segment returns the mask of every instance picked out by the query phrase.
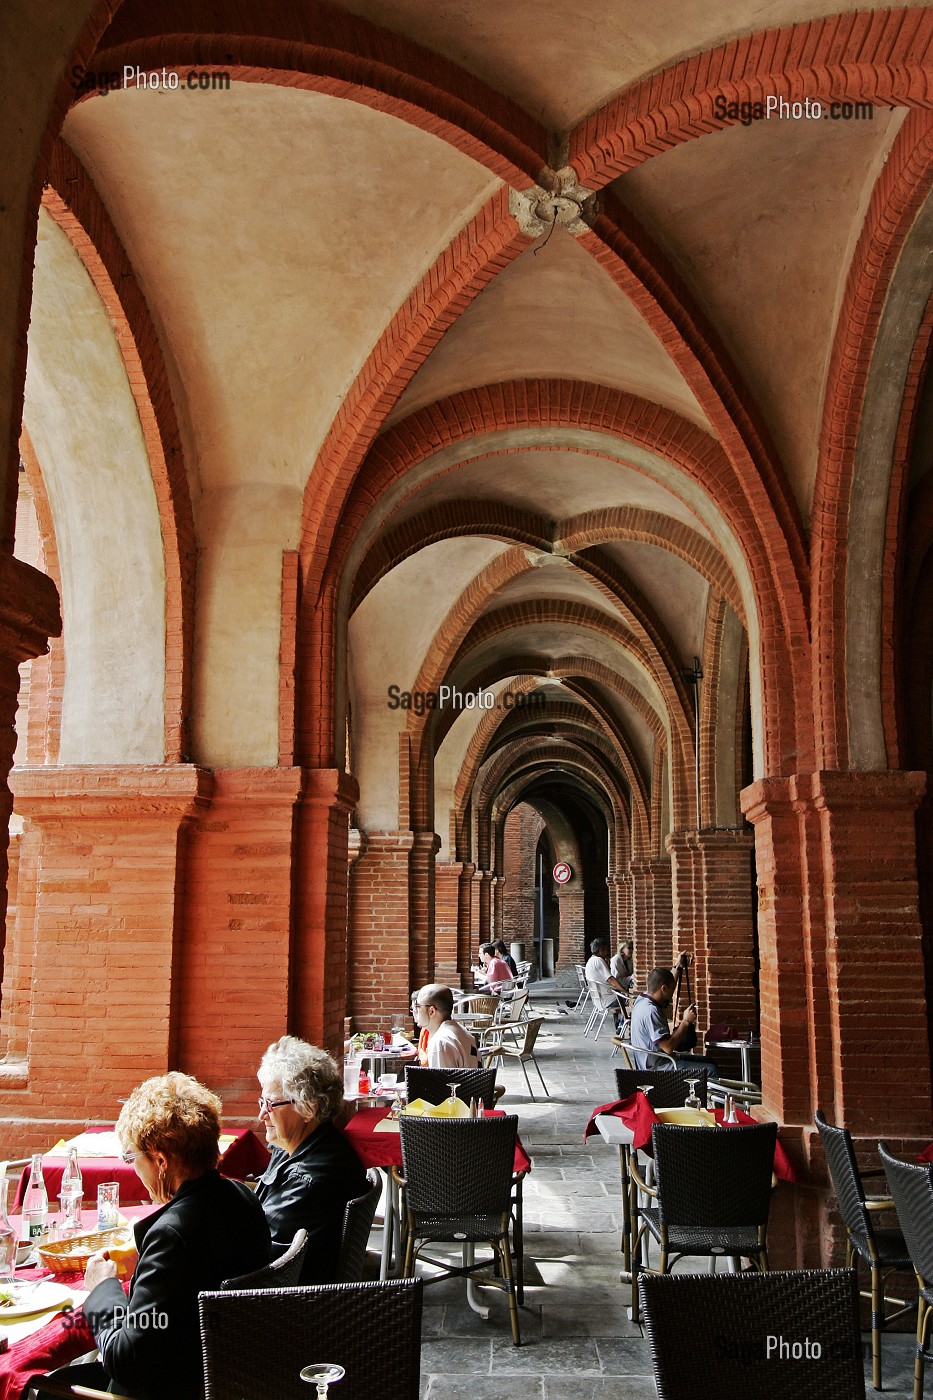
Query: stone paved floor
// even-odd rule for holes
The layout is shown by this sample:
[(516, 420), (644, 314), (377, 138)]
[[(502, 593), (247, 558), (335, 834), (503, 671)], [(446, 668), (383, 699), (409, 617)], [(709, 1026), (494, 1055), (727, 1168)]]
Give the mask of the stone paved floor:
[[(498, 1073), (508, 1092), (502, 1106), (519, 1114), (521, 1138), (533, 1159), (533, 1169), (525, 1184), (526, 1303), (521, 1313), (522, 1347), (512, 1346), (505, 1297), (491, 1287), (482, 1291), (491, 1313), (486, 1322), (467, 1307), (463, 1282), (450, 1279), (426, 1289), (422, 1357), (422, 1400), (500, 1400), (520, 1393), (522, 1400), (635, 1400), (656, 1396), (647, 1342), (628, 1318), (629, 1288), (619, 1283), (621, 1223), (616, 1153), (596, 1138), (583, 1145), (582, 1132), (592, 1107), (615, 1097), (608, 1029), (595, 1048), (583, 1037), (580, 1017), (557, 1015), (538, 1038), (538, 1055), (551, 1098), (531, 1102), (519, 1067), (510, 1063)], [(883, 1338), (884, 1394), (902, 1400), (912, 1396), (912, 1337), (900, 1335)], [(533, 999), (552, 1016), (562, 1003), (533, 987)]]

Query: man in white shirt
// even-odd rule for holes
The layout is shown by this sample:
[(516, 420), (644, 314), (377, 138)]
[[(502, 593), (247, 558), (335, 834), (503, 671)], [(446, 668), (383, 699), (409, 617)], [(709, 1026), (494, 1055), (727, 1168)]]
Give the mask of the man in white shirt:
[(601, 1009), (615, 1003), (615, 998), (609, 989), (623, 994), (625, 990), (620, 981), (611, 974), (606, 960), (609, 949), (608, 941), (600, 937), (593, 940), (591, 947), (591, 955), (585, 966), (585, 976), (593, 997)]
[(448, 1069), (461, 1068), (477, 1068), (479, 1064), (476, 1044), (467, 1030), (452, 1019), (453, 995), (449, 987), (439, 984), (427, 984), (418, 992), (414, 1001), (414, 1013), (417, 1026), (428, 1030), (427, 1053), (427, 1067)]

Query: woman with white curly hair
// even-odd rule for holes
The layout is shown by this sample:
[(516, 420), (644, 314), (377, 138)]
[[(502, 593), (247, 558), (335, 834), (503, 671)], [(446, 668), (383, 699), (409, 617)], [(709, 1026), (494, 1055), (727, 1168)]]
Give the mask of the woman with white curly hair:
[(334, 1060), (325, 1052), (296, 1037), (284, 1036), (266, 1050), (258, 1072), (260, 1117), (273, 1156), (255, 1191), (268, 1220), (276, 1253), (286, 1250), (297, 1230), (304, 1227), (309, 1237), (300, 1280), (301, 1285), (335, 1282), (339, 1258), (345, 1204), (369, 1189), (365, 1170), (349, 1141), (332, 1121), (343, 1105), (343, 1078)]

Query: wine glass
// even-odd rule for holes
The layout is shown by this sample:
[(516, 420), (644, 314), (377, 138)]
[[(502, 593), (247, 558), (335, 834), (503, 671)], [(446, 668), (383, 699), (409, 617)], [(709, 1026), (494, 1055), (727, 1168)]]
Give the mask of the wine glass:
[(447, 1081), (448, 1086), (450, 1093), (447, 1103), (452, 1106), (456, 1105), (459, 1101), (458, 1096), (459, 1081)]
[(656, 1086), (653, 1084), (641, 1084), (636, 1087), (647, 1097), (651, 1094)]
[(686, 1080), (690, 1091), (686, 1097), (684, 1103), (685, 1108), (700, 1110), (702, 1106), (701, 1101), (697, 1093), (698, 1078), (693, 1078)]
[(324, 1400), (328, 1393), (329, 1385), (337, 1382), (345, 1376), (345, 1368), (335, 1363), (312, 1363), (302, 1369), (299, 1377), (304, 1381), (316, 1383), (318, 1400)]

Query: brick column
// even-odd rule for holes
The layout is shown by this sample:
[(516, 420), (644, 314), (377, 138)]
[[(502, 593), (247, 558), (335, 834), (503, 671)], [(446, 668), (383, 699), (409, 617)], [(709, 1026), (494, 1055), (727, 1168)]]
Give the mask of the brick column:
[(434, 974), (437, 980), (453, 987), (460, 987), (460, 978), (458, 956), (458, 940), (460, 884), (463, 867), (461, 862), (448, 862), (438, 861), (435, 867), (435, 959)]
[(473, 928), (472, 921), (473, 899), (473, 887), (476, 868), (472, 863), (462, 862), (458, 883), (457, 935), (457, 964), (462, 977), (466, 976), (472, 964), (473, 952)]
[(303, 973), (293, 963), (301, 944), (292, 940), (293, 854), (297, 803), (302, 786), (302, 771), (296, 767), (216, 770), (210, 807), (199, 811), (189, 823), (184, 900), (184, 936), (177, 954), (178, 1063), (206, 1082), (223, 1086), (225, 1114), (254, 1119), (258, 1058), (269, 1043), (297, 1025), (290, 1021), (290, 984)]
[(653, 880), (649, 862), (645, 860), (632, 860), (629, 871), (631, 911), (630, 930), (634, 945), (635, 964), (641, 981), (653, 967), (658, 965), (656, 959), (651, 892)]
[(555, 972), (562, 972), (572, 968), (577, 963), (585, 963), (588, 955), (586, 947), (584, 911), (584, 893), (582, 888), (576, 888), (572, 885), (557, 888), (559, 911), (559, 944), (556, 961)]
[(505, 923), (505, 906), (504, 902), (506, 887), (506, 877), (500, 874), (496, 878), (493, 893), (493, 937), (497, 939), (501, 938), (508, 942)]
[(703, 907), (701, 864), (698, 851), (695, 832), (680, 831), (668, 834), (665, 844), (671, 857), (672, 917), (672, 944), (671, 957), (658, 965), (671, 966), (675, 956), (681, 952), (693, 953), (694, 961), (690, 969), (690, 979), (694, 998), (698, 1004), (698, 1017), (701, 1028), (709, 1023), (705, 948), (703, 934)]
[(409, 958), (409, 857), (415, 835), (410, 831), (370, 831), (363, 833), (364, 847), (352, 868), (349, 905), (350, 969), (350, 1009), (357, 1029), (382, 1028), (409, 1003), (411, 986)]
[(17, 808), (25, 822), (16, 941), (24, 956), (10, 1031), (10, 1051), (23, 1061), (21, 1080), (3, 1091), (4, 1106), (21, 1118), (43, 1120), (35, 1135), (18, 1131), (21, 1151), (80, 1121), (113, 1119), (118, 1099), (146, 1076), (164, 1072), (177, 1062), (178, 987), (185, 823), (210, 799), (211, 775), (190, 765), (108, 768), (88, 766), (18, 769), (14, 777)]
[(658, 858), (647, 862), (650, 904), (650, 919), (655, 962), (651, 965), (669, 967), (673, 960), (673, 901), (672, 868), (670, 859)]
[(411, 985), (421, 986), (435, 979), (435, 858), (441, 843), (440, 837), (432, 831), (414, 832), (409, 858), (409, 952)]
[(490, 941), (492, 937), (492, 920), (494, 873), (487, 871), (478, 871), (479, 897), (478, 903), (479, 915), (478, 941), (481, 943)]
[(613, 953), (617, 952), (619, 944), (631, 936), (631, 903), (632, 881), (628, 873), (607, 876), (607, 884), (609, 892), (610, 922), (610, 935)]

